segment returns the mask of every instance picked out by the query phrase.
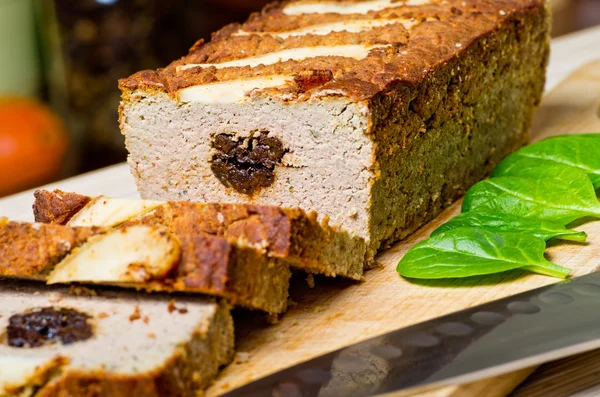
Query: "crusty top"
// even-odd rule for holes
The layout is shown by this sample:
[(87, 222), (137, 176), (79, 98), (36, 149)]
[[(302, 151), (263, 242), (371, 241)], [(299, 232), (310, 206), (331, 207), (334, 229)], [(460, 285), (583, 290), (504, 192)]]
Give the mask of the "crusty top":
[[(120, 81), (120, 88), (126, 93), (138, 89), (165, 91), (184, 102), (189, 97), (180, 95), (186, 88), (195, 86), (216, 87), (220, 83), (276, 76), (273, 84), (256, 85), (263, 94), (278, 95), (285, 100), (300, 100), (329, 95), (342, 95), (358, 100), (367, 99), (398, 82), (412, 83), (419, 80), (432, 68), (456, 56), (477, 38), (512, 20), (519, 19), (523, 13), (539, 10), (543, 5), (543, 0), (288, 0), (266, 6), (260, 13), (252, 14), (246, 23), (229, 25), (214, 34), (210, 42), (198, 41), (186, 56), (157, 71), (142, 71)], [(260, 94), (246, 85), (245, 97)]]
[(79, 211), (87, 204), (91, 201), (91, 197), (86, 196), (75, 193), (65, 192), (57, 189), (52, 192), (45, 190), (37, 190), (34, 192), (35, 202), (33, 209), (35, 222), (46, 223), (51, 223), (64, 225)]
[[(130, 220), (120, 225), (122, 227), (141, 224), (167, 227), (181, 239), (187, 235), (224, 237), (240, 245), (253, 247), (260, 251), (266, 251), (270, 256), (283, 257), (288, 256), (292, 239), (292, 223), (297, 219), (302, 218), (308, 223), (317, 217), (314, 213), (307, 214), (297, 209), (286, 209), (277, 207), (246, 204), (171, 202), (166, 202), (147, 214)], [(50, 191), (41, 189), (35, 191), (33, 209), (36, 222), (64, 225), (88, 203), (93, 201), (92, 197), (59, 190)], [(2, 223), (0, 223), (0, 233), (2, 230)]]

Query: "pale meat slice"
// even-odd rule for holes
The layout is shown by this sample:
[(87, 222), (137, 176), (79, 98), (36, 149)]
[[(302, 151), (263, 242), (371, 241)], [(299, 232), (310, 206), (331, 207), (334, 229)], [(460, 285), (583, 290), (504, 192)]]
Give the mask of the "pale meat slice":
[(181, 254), (180, 242), (164, 230), (143, 226), (134, 226), (119, 230), (113, 230), (105, 234), (91, 237), (83, 244), (75, 249), (54, 268), (47, 280), (48, 284), (75, 282), (118, 283), (142, 283), (155, 279), (165, 279), (179, 261)]
[[(14, 315), (28, 315), (44, 310), (73, 310), (88, 317), (87, 323), (93, 329), (90, 337), (64, 344), (62, 340), (44, 340), (45, 335), (36, 333), (28, 335), (45, 341), (37, 346), (19, 347), (15, 340), (7, 337), (5, 343), (0, 344), (0, 396), (16, 395), (41, 397), (63, 395), (87, 395), (86, 391), (94, 390), (94, 395), (117, 397), (140, 395), (148, 397), (194, 396), (211, 383), (221, 367), (229, 363), (233, 355), (234, 338), (232, 321), (227, 304), (206, 298), (156, 294), (148, 295), (117, 291), (93, 291), (88, 295), (72, 296), (67, 289), (4, 282), (0, 286), (0, 330), (15, 329)], [(75, 327), (68, 317), (63, 327)]]

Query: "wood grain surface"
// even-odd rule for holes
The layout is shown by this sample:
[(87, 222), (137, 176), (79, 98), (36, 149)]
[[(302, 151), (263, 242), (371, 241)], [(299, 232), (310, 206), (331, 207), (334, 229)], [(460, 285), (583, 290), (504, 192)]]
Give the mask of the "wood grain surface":
[(509, 397), (542, 397), (553, 396), (557, 397), (566, 396), (576, 396), (587, 390), (590, 396), (596, 396), (600, 395), (600, 389), (597, 388), (600, 383), (600, 349), (542, 365), (522, 384), (518, 386)]
[[(279, 323), (269, 326), (249, 313), (238, 317), (237, 360), (227, 368), (208, 391), (207, 396), (214, 396), (284, 368), (347, 345), (406, 326), (479, 304), (552, 283), (558, 281), (553, 278), (516, 271), (487, 276), (464, 279), (410, 282), (398, 276), (395, 270), (396, 264), (406, 251), (451, 217), (459, 213), (461, 202), (457, 202), (429, 224), (404, 241), (378, 256), (380, 267), (367, 272), (363, 283), (317, 278), (315, 288), (310, 288), (307, 283), (295, 282), (291, 298), (297, 302)], [(600, 60), (581, 68), (546, 96), (536, 115), (532, 135), (534, 141), (553, 135), (586, 132), (600, 132)], [(547, 257), (556, 263), (573, 269), (573, 276), (582, 275), (596, 270), (600, 262), (600, 222), (587, 222), (576, 228), (589, 234), (588, 244), (553, 244), (547, 251)], [(506, 396), (535, 369), (526, 369), (518, 372), (461, 386), (452, 386), (419, 394), (428, 397)]]

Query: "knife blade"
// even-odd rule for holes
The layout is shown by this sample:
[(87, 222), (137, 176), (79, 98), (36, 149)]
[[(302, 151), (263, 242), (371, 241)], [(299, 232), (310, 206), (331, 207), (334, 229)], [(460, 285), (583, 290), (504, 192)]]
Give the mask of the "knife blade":
[(263, 396), (318, 397), (341, 396), (360, 397), (384, 394), (415, 388), (461, 384), (514, 371), (600, 347), (600, 271), (494, 301), (397, 330), (331, 352), (272, 374), (226, 393), (227, 397), (258, 397)]

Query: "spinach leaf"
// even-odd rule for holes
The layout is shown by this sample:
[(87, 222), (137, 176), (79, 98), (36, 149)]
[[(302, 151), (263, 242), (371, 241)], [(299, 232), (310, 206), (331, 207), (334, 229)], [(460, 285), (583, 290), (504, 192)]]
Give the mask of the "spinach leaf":
[(579, 242), (584, 242), (588, 235), (584, 232), (568, 229), (561, 224), (549, 221), (532, 218), (526, 218), (513, 215), (487, 211), (483, 211), (473, 211), (460, 214), (439, 227), (431, 233), (432, 237), (456, 228), (463, 227), (470, 227), (487, 230), (493, 232), (515, 232), (533, 235), (546, 241), (555, 238)]
[(544, 258), (545, 241), (537, 237), (520, 233), (498, 233), (472, 228), (456, 228), (429, 238), (416, 245), (406, 253), (397, 266), (398, 273), (404, 277), (428, 279), (467, 277), (502, 272), (515, 269), (522, 269), (554, 277), (565, 278), (571, 270), (554, 264)]
[(491, 176), (518, 175), (520, 168), (528, 164), (533, 164), (546, 166), (550, 164), (562, 164), (578, 168), (587, 173), (592, 182), (595, 190), (600, 188), (600, 133), (595, 134), (588, 134), (568, 135), (552, 137), (525, 147), (504, 159), (496, 168)]
[(502, 176), (479, 182), (468, 190), (465, 196), (462, 207), (463, 213), (474, 210), (506, 213), (522, 217), (552, 221), (565, 225), (575, 220), (588, 216), (600, 218), (600, 205), (591, 182), (585, 173), (577, 168), (556, 164), (549, 164), (548, 166), (533, 168), (524, 171), (527, 178), (512, 176)]

